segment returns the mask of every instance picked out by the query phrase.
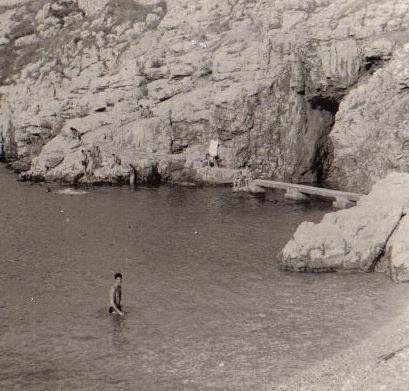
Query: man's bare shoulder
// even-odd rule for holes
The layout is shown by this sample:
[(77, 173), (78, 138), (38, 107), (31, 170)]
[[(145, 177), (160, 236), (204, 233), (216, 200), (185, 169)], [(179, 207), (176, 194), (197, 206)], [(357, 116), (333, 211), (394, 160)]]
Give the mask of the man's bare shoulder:
[(117, 286), (113, 285), (112, 285), (110, 289), (110, 293), (111, 295), (115, 293), (117, 289)]

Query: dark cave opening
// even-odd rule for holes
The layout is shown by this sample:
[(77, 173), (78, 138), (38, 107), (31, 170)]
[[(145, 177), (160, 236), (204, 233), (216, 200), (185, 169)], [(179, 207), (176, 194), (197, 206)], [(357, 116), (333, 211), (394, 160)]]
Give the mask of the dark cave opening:
[(315, 148), (315, 153), (311, 163), (310, 169), (315, 174), (317, 183), (321, 183), (325, 182), (329, 174), (333, 159), (334, 149), (331, 139), (329, 135), (335, 123), (335, 117), (339, 109), (340, 103), (340, 97), (336, 95), (334, 96), (326, 96), (318, 95), (309, 99), (310, 107), (313, 110), (319, 110), (326, 119), (323, 124), (320, 134), (316, 141)]
[(336, 99), (332, 97), (315, 96), (309, 100), (312, 109), (324, 111), (326, 111), (333, 114), (334, 115), (338, 112), (339, 108), (339, 100)]
[(333, 154), (334, 150), (332, 142), (329, 136), (329, 130), (317, 142), (316, 146), (315, 155), (312, 164), (312, 171), (315, 172), (316, 178), (317, 183), (321, 183), (325, 182), (328, 177), (332, 162), (334, 157)]
[(379, 56), (368, 56), (366, 57), (365, 57), (363, 65), (365, 70), (365, 72), (369, 72), (371, 74), (377, 69), (385, 63), (383, 62), (385, 62), (383, 58)]

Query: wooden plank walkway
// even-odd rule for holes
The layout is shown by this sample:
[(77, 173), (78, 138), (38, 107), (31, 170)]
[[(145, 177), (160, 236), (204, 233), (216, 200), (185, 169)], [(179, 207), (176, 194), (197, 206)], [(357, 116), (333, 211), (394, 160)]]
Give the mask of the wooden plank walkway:
[(256, 179), (251, 182), (249, 186), (250, 191), (255, 192), (264, 191), (265, 188), (280, 189), (286, 190), (285, 197), (294, 200), (307, 200), (309, 195), (315, 195), (335, 199), (333, 203), (334, 207), (343, 208), (351, 206), (361, 198), (362, 194), (347, 192), (304, 185), (298, 184), (273, 181), (268, 180)]

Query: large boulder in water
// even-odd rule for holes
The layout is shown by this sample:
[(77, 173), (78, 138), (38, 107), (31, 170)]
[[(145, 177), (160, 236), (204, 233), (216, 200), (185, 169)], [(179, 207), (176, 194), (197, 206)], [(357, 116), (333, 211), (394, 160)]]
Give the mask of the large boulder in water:
[(285, 269), (295, 271), (328, 271), (349, 270), (372, 271), (387, 252), (388, 262), (383, 262), (387, 272), (391, 272), (400, 281), (409, 280), (409, 260), (409, 247), (406, 243), (405, 233), (409, 231), (409, 222), (405, 216), (409, 207), (409, 174), (393, 173), (374, 185), (370, 194), (362, 197), (355, 207), (348, 209), (326, 214), (320, 223), (305, 222), (300, 225), (294, 235), (293, 239), (289, 241), (282, 251), (281, 265)]

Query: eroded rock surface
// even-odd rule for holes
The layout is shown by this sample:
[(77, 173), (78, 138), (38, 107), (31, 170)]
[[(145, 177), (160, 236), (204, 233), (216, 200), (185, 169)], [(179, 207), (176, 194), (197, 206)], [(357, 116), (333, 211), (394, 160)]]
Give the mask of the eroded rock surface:
[[(363, 83), (349, 93), (341, 103), (339, 112), (336, 117), (336, 122), (330, 136), (334, 147), (334, 159), (331, 176), (343, 189), (353, 189), (357, 191), (367, 192), (372, 184), (378, 179), (386, 176), (389, 171), (409, 172), (409, 96), (407, 92), (409, 88), (409, 70), (407, 66), (409, 62), (409, 44), (405, 45), (397, 50), (387, 64), (373, 73), (366, 83)], [(384, 48), (379, 61), (383, 61), (391, 56), (391, 42), (387, 40), (382, 40), (374, 44)]]
[(349, 270), (372, 271), (381, 263), (384, 270), (400, 281), (409, 281), (409, 248), (406, 243), (409, 224), (407, 214), (409, 210), (409, 174), (397, 173), (392, 173), (382, 180), (378, 181), (368, 195), (362, 197), (354, 207), (325, 215), (321, 222), (317, 224), (305, 222), (300, 225), (294, 235), (293, 239), (289, 241), (282, 251), (282, 267), (288, 270), (299, 271), (345, 271)]
[(395, 232), (392, 235), (387, 244), (384, 258), (382, 261), (382, 265), (384, 269), (391, 277), (394, 281), (409, 281), (409, 244), (408, 240), (409, 230), (409, 217), (407, 214), (401, 221)]
[[(231, 176), (230, 170), (248, 168), (257, 177), (270, 177), (283, 180), (308, 182), (325, 179), (330, 173), (332, 180), (353, 189), (369, 186), (374, 179), (385, 174), (385, 161), (404, 170), (406, 158), (394, 157), (393, 151), (381, 158), (370, 131), (374, 125), (398, 149), (398, 142), (405, 139), (404, 104), (409, 94), (403, 83), (406, 70), (405, 55), (409, 17), (407, 1), (403, 0), (298, 0), (294, 1), (240, 0), (222, 2), (214, 0), (98, 0), (10, 1), (2, 10), (0, 20), (0, 124), (2, 159), (13, 162), (24, 178), (88, 182), (107, 182), (124, 180), (135, 174), (137, 181), (155, 180), (180, 182), (199, 181), (227, 181)], [(219, 140), (219, 169), (207, 170), (206, 153), (211, 139)], [(381, 118), (363, 113), (368, 106), (382, 108)], [(397, 82), (392, 89), (382, 85), (383, 72)], [(365, 153), (357, 157), (356, 165), (350, 157), (361, 154), (361, 138), (369, 140)], [(401, 117), (395, 113), (394, 101), (399, 102)], [(357, 131), (366, 120), (366, 125), (362, 134)], [(383, 106), (385, 94), (389, 99)]]

